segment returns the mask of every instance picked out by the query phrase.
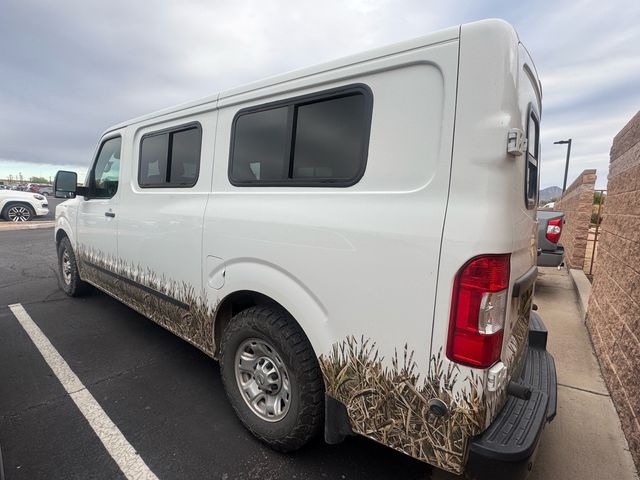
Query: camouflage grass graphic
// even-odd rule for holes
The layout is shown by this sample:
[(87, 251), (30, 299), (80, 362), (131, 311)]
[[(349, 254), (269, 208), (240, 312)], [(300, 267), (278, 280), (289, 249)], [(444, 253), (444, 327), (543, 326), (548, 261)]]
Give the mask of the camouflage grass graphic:
[[(152, 271), (114, 257), (106, 256), (99, 252), (91, 249), (79, 248), (77, 253), (82, 278), (100, 289), (113, 296), (125, 304), (184, 339), (210, 356), (214, 357), (213, 332), (213, 323), (214, 313), (217, 306), (211, 307), (207, 304), (204, 293), (198, 295), (193, 287), (186, 283), (171, 280)], [(141, 285), (185, 305), (186, 309), (176, 303), (164, 299), (137, 285)]]
[[(384, 358), (379, 355), (375, 342), (364, 338), (349, 337), (334, 346), (328, 355), (320, 355), (319, 360), (327, 392), (345, 405), (354, 431), (420, 460), (457, 474), (462, 473), (466, 459), (467, 444), (470, 438), (482, 432), (504, 403), (506, 396), (505, 388), (492, 392), (482, 391), (483, 379), (472, 372), (461, 380), (459, 366), (450, 362), (445, 370), (441, 351), (430, 358), (429, 375), (421, 380), (413, 354), (406, 344), (400, 357), (396, 351), (389, 367), (384, 365)], [(82, 278), (189, 342), (213, 358), (215, 350), (213, 339), (213, 320), (217, 306), (209, 307), (202, 292), (199, 296), (192, 286), (159, 276), (155, 272), (90, 249), (80, 248), (77, 253)], [(530, 289), (519, 298), (518, 316), (510, 338), (504, 363), (516, 372), (524, 359), (532, 294)], [(430, 399), (439, 399), (448, 407), (448, 415), (441, 417), (430, 412), (429, 403)], [(178, 301), (163, 300), (162, 295)], [(148, 288), (163, 295), (151, 293)]]
[[(461, 473), (464, 463), (468, 438), (484, 429), (485, 406), (478, 389), (479, 378), (472, 374), (464, 380), (468, 389), (456, 389), (460, 374), (457, 366), (451, 364), (445, 370), (441, 353), (431, 357), (429, 377), (421, 380), (417, 373), (413, 353), (405, 346), (402, 358), (395, 354), (389, 368), (383, 367), (383, 358), (379, 357), (375, 343), (363, 338), (358, 340), (351, 336), (335, 347), (329, 355), (320, 357), (320, 363), (328, 393), (343, 403), (347, 408), (354, 431), (380, 442), (418, 459), (455, 473)], [(448, 405), (449, 415), (441, 418), (430, 412), (428, 401), (434, 397)]]
[[(346, 406), (354, 431), (418, 459), (457, 474), (462, 473), (466, 459), (467, 443), (470, 438), (481, 433), (504, 405), (506, 394), (505, 387), (491, 393), (482, 389), (484, 378), (472, 373), (462, 379), (458, 365), (449, 362), (445, 370), (441, 351), (431, 356), (428, 377), (420, 379), (412, 351), (405, 345), (401, 358), (395, 353), (390, 367), (385, 367), (374, 342), (364, 338), (351, 337), (333, 346), (331, 353), (319, 357), (327, 392)], [(508, 345), (505, 365), (517, 373), (526, 353), (526, 339), (529, 323), (528, 315), (532, 294), (530, 289), (519, 298), (518, 315)], [(430, 399), (438, 399), (447, 405), (449, 413), (445, 418), (434, 415), (429, 409)]]

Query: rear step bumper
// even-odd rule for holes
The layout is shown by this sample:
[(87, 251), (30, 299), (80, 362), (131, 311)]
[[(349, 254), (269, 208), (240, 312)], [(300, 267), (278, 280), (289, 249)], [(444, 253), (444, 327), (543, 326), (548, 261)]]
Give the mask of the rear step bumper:
[(553, 420), (556, 414), (557, 402), (557, 380), (554, 359), (546, 350), (547, 330), (538, 313), (532, 310), (529, 333), (529, 346), (526, 362), (518, 383), (531, 389), (531, 397), (526, 400), (509, 395), (504, 406), (489, 428), (471, 441), (467, 470), (473, 478), (512, 479), (525, 477), (531, 469), (536, 450), (542, 431), (547, 423)]

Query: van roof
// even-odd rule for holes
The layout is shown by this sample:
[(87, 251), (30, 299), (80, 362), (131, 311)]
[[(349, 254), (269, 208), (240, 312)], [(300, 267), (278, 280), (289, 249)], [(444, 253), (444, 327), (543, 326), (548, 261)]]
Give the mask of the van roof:
[[(246, 84), (242, 86), (223, 91), (206, 97), (180, 104), (128, 120), (112, 126), (103, 133), (105, 133), (138, 123), (214, 102), (218, 100), (252, 92), (266, 87), (275, 86), (293, 80), (302, 78), (379, 58), (436, 44), (448, 42), (459, 38), (461, 26), (459, 25), (427, 34), (419, 37), (366, 51), (316, 65), (295, 70)], [(484, 26), (488, 30), (503, 29), (507, 28), (513, 32), (513, 27), (505, 21), (497, 19), (488, 19), (472, 23)]]

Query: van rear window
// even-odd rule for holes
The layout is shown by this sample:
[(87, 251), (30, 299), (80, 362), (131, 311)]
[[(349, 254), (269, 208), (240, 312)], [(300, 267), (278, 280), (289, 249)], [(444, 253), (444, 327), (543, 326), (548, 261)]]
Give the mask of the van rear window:
[(232, 184), (240, 186), (349, 186), (355, 184), (361, 177), (364, 171), (368, 147), (372, 105), (371, 91), (365, 86), (353, 86), (240, 111), (233, 122), (229, 178)]
[(141, 141), (140, 148), (138, 179), (139, 186), (144, 188), (159, 187), (191, 187), (196, 184), (199, 172), (202, 131), (199, 124), (192, 124), (184, 126), (150, 133), (143, 136)]
[(525, 203), (528, 209), (536, 208), (538, 201), (539, 167), (539, 122), (535, 112), (531, 110), (528, 118), (527, 129), (527, 150), (525, 170)]

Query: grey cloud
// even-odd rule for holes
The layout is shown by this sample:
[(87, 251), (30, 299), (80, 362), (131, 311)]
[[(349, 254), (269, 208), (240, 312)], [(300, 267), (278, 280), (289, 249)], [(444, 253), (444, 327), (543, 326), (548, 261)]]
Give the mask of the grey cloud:
[(586, 0), (574, 1), (511, 2), (507, 1), (469, 2), (457, 0), (451, 2), (370, 0), (307, 2), (270, 1), (207, 2), (136, 2), (119, 0), (100, 2), (5, 0), (0, 18), (0, 106), (0, 159), (86, 166), (100, 131), (125, 119), (274, 74), (420, 35), (435, 29), (488, 17), (502, 17), (514, 24), (534, 58), (544, 87), (542, 186), (561, 183), (565, 152), (551, 142), (565, 136), (574, 137), (573, 175), (585, 168), (598, 168), (600, 180), (605, 178), (611, 139), (640, 105), (640, 66), (638, 58), (640, 3), (635, 0), (608, 2)]

